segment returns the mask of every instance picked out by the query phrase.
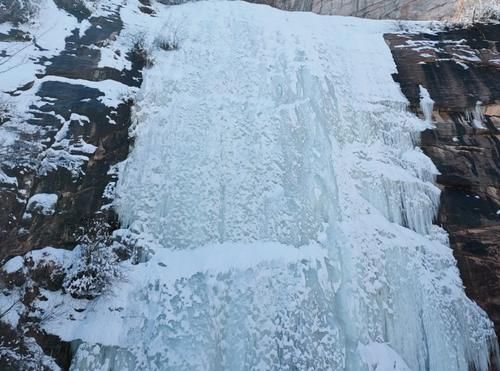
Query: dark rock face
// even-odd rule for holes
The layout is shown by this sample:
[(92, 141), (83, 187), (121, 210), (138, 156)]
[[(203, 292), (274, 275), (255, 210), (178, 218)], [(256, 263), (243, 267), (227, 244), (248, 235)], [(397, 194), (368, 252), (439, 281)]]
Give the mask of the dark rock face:
[[(96, 219), (104, 220), (111, 229), (118, 227), (116, 216), (111, 208), (102, 208), (111, 201), (105, 189), (117, 178), (111, 167), (127, 158), (130, 145), (129, 131), (133, 101), (126, 95), (115, 105), (105, 105), (105, 94), (91, 83), (107, 80), (128, 87), (140, 87), (144, 61), (132, 51), (119, 51), (126, 54), (133, 67), (121, 70), (98, 66), (101, 56), (100, 48), (113, 41), (122, 28), (119, 9), (105, 17), (93, 17), (81, 2), (56, 0), (57, 5), (80, 19), (88, 19), (90, 26), (82, 36), (77, 28), (65, 39), (65, 50), (51, 59), (41, 58), (37, 63), (45, 66), (45, 73), (36, 76), (35, 80), (8, 93), (15, 96), (34, 88), (40, 103), (30, 107), (29, 130), (23, 130), (22, 124), (16, 133), (18, 137), (9, 150), (0, 152), (0, 163), (7, 178), (0, 176), (0, 263), (15, 255), (22, 255), (32, 250), (49, 246), (70, 249), (74, 248), (78, 236), (84, 234), (88, 221)], [(69, 369), (72, 355), (71, 344), (40, 329), (39, 318), (32, 314), (34, 300), (45, 300), (40, 289), (51, 291), (61, 290), (65, 273), (51, 261), (35, 266), (25, 259), (24, 265), (29, 272), (20, 271), (7, 275), (0, 275), (0, 288), (6, 296), (12, 288), (25, 290), (21, 302), (25, 309), (15, 328), (11, 326), (0, 319), (0, 347), (12, 348), (17, 357), (6, 358), (0, 355), (0, 370), (47, 369), (39, 364), (40, 357), (52, 358), (63, 369)], [(29, 200), (40, 194), (55, 198), (56, 202), (49, 211)], [(32, 40), (29, 34), (18, 32), (0, 35), (2, 41), (21, 41)], [(34, 340), (39, 350), (35, 354), (30, 344)]]
[(436, 128), (423, 132), (421, 140), (421, 149), (433, 160), (441, 174), (436, 179), (442, 191), (440, 208), (437, 222), (448, 231), (451, 245), (458, 263), (467, 294), (483, 308), (494, 322), (497, 333), (500, 337), (500, 89), (500, 25), (476, 25), (467, 29), (453, 29), (432, 34), (386, 34), (386, 40), (390, 47), (396, 63), (398, 72), (394, 77), (410, 102), (413, 111), (422, 115), (420, 104), (420, 85), (426, 88), (435, 104), (433, 111), (433, 122)]
[[(54, 76), (68, 79), (64, 81), (43, 81), (37, 93), (44, 104), (32, 108), (33, 118), (28, 122), (41, 130), (35, 133), (21, 133), (21, 140), (16, 143), (12, 151), (1, 155), (5, 173), (17, 180), (17, 185), (0, 183), (0, 260), (27, 252), (35, 248), (50, 246), (72, 248), (75, 243), (75, 234), (86, 219), (91, 219), (108, 200), (103, 197), (104, 189), (114, 177), (108, 173), (111, 166), (125, 159), (130, 145), (128, 134), (132, 102), (126, 98), (114, 108), (105, 105), (100, 99), (105, 94), (96, 88), (81, 85), (81, 80), (93, 81), (114, 80), (129, 86), (140, 86), (142, 61), (132, 59), (132, 69), (120, 71), (109, 67), (99, 68), (100, 51), (94, 47), (108, 42), (121, 30), (122, 25), (118, 13), (107, 17), (89, 17), (91, 26), (81, 37), (76, 29), (66, 40), (66, 48), (58, 55), (48, 60), (41, 60), (39, 64), (47, 64), (46, 72), (40, 78)], [(38, 193), (56, 194), (58, 198), (54, 214), (33, 213), (27, 218), (27, 198)], [(88, 155), (88, 160), (77, 169), (72, 164), (58, 166), (66, 161), (65, 156), (69, 158)], [(71, 147), (71, 152), (62, 147), (58, 139), (65, 129), (65, 138)], [(79, 145), (83, 142), (98, 148), (90, 155)], [(110, 210), (107, 219), (113, 223), (115, 217)], [(60, 118), (70, 122), (66, 130)], [(19, 94), (23, 87), (19, 88), (13, 95)], [(70, 8), (71, 13), (81, 10)]]

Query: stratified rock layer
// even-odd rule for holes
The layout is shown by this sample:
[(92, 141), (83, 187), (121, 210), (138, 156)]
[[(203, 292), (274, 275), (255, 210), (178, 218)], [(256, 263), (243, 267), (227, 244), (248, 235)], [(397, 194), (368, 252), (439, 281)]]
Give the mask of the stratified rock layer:
[(354, 16), (379, 19), (406, 19), (433, 20), (448, 19), (455, 14), (459, 1), (455, 0), (426, 0), (422, 1), (406, 0), (389, 0), (385, 1), (373, 0), (251, 0), (251, 2), (262, 3), (286, 10), (305, 11), (311, 11), (320, 14)]
[[(0, 159), (7, 176), (17, 181), (10, 184), (0, 182), (0, 259), (23, 254), (37, 248), (52, 246), (74, 248), (75, 236), (88, 219), (92, 219), (105, 203), (110, 203), (103, 195), (105, 188), (114, 176), (109, 171), (111, 166), (125, 159), (130, 145), (128, 134), (130, 123), (130, 110), (132, 102), (125, 97), (116, 107), (109, 107), (100, 99), (106, 94), (88, 83), (112, 80), (131, 87), (140, 85), (143, 62), (127, 50), (132, 66), (131, 70), (97, 66), (102, 56), (99, 48), (111, 42), (121, 30), (122, 24), (119, 13), (107, 16), (89, 17), (89, 29), (81, 35), (76, 28), (66, 40), (66, 48), (58, 55), (49, 59), (42, 59), (37, 63), (47, 66), (44, 73), (36, 76), (36, 81), (9, 93), (14, 97), (29, 89), (38, 89), (36, 95), (40, 98), (41, 104), (30, 106), (31, 117), (27, 123), (38, 129), (19, 133), (19, 139), (10, 150), (0, 154)], [(28, 198), (39, 193), (57, 195), (57, 202), (54, 206), (54, 211), (49, 213), (36, 212), (30, 213)], [(69, 166), (58, 166), (63, 162), (61, 153), (74, 158), (88, 154), (84, 148), (89, 145), (95, 147), (81, 167), (73, 169)], [(87, 9), (74, 7), (64, 1), (58, 1), (59, 5), (79, 19), (89, 16)], [(60, 144), (61, 137), (68, 141), (74, 150), (67, 151)], [(106, 218), (113, 222), (113, 213), (107, 211)], [(0, 39), (6, 40), (6, 36), (0, 33)], [(67, 127), (63, 124), (65, 120), (69, 123)]]
[[(113, 166), (127, 157), (131, 140), (128, 135), (131, 118), (132, 95), (123, 94), (116, 102), (110, 102), (106, 86), (121, 86), (121, 91), (132, 91), (141, 84), (144, 61), (134, 49), (117, 51), (113, 57), (104, 55), (123, 28), (118, 6), (94, 16), (79, 2), (56, 0), (56, 5), (82, 22), (77, 26), (73, 23), (60, 52), (38, 58), (30, 56), (29, 60), (41, 67), (27, 84), (7, 90), (5, 74), (0, 81), (0, 90), (19, 101), (27, 94), (30, 107), (25, 117), (9, 122), (11, 117), (0, 121), (1, 136), (16, 139), (2, 143), (0, 156), (0, 261), (48, 246), (73, 249), (78, 234), (84, 233), (90, 220), (97, 218), (111, 223), (110, 228), (116, 227), (114, 211), (104, 206), (111, 202), (108, 188), (117, 175), (112, 171)], [(43, 290), (56, 291), (62, 288), (63, 275), (54, 275), (52, 269), (33, 270), (33, 259), (24, 258), (25, 268), (36, 275), (19, 270), (12, 274), (0, 271), (1, 297), (10, 304), (0, 309), (0, 370), (17, 370), (68, 369), (71, 363), (72, 345), (42, 329), (35, 308), (37, 301), (48, 301)], [(31, 42), (40, 50), (48, 50), (37, 44), (34, 29), (33, 34), (12, 28), (8, 33), (0, 33), (0, 60), (5, 63), (14, 57), (10, 43), (23, 42), (28, 51)], [(128, 60), (130, 68), (100, 65), (122, 58)], [(54, 26), (64, 22), (64, 17), (54, 12)], [(3, 69), (3, 73), (21, 67), (21, 74), (25, 73), (20, 64)], [(11, 299), (16, 291), (22, 292), (18, 302)]]
[(421, 147), (436, 165), (441, 173), (436, 180), (442, 190), (440, 210), (437, 221), (449, 232), (450, 242), (457, 260), (468, 295), (487, 311), (496, 326), (496, 333), (500, 334), (500, 110), (500, 25), (483, 25), (464, 29), (449, 30), (435, 34), (410, 34), (386, 35), (398, 68), (396, 79), (400, 84), (403, 92), (410, 101), (414, 111), (421, 113), (420, 96), (420, 85), (426, 89), (435, 103), (433, 113), (434, 129), (425, 131), (422, 136)]

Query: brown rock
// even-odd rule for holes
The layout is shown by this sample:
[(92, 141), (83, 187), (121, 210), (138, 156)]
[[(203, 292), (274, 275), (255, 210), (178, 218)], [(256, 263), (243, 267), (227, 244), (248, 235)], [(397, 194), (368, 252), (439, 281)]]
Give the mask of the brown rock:
[[(441, 174), (437, 178), (438, 186), (442, 189), (440, 210), (436, 221), (448, 231), (451, 245), (458, 264), (467, 294), (487, 312), (495, 324), (496, 332), (500, 337), (500, 137), (498, 116), (500, 112), (500, 64), (495, 60), (499, 60), (500, 25), (477, 25), (466, 29), (453, 29), (433, 35), (427, 34), (392, 34), (386, 36), (398, 69), (395, 79), (410, 102), (411, 109), (418, 114), (422, 114), (420, 108), (419, 85), (426, 87), (435, 103), (433, 115), (435, 128), (424, 132), (421, 139), (421, 147), (437, 166)], [(422, 50), (417, 48), (425, 44), (432, 44), (432, 48)], [(464, 56), (464, 50), (477, 57), (472, 59)], [(475, 107), (480, 107), (479, 114)]]
[[(451, 18), (455, 13), (458, 7), (459, 0), (426, 0), (422, 1), (406, 0), (388, 0), (384, 1), (374, 0), (249, 0), (251, 2), (267, 4), (280, 9), (299, 11), (311, 11), (320, 14), (354, 16), (378, 19), (404, 19), (427, 20), (438, 20)], [(172, 2), (167, 0), (163, 2)]]

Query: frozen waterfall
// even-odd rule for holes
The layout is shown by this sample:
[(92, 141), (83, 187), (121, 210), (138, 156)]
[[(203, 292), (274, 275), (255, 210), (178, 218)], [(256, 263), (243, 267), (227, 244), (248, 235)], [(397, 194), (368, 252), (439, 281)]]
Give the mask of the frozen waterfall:
[[(445, 232), (431, 224), (439, 203), (439, 191), (433, 183), (437, 169), (415, 146), (420, 133), (428, 124), (407, 112), (407, 103), (391, 75), (396, 69), (382, 35), (392, 29), (394, 23), (279, 11), (269, 7), (238, 2), (196, 2), (164, 9), (147, 27), (147, 36), (151, 39), (175, 26), (179, 28), (180, 49), (172, 51), (154, 50), (155, 65), (147, 70), (138, 101), (132, 154), (120, 170), (116, 207), (125, 229), (149, 254), (147, 261), (127, 268), (127, 279), (118, 284), (113, 295), (99, 299), (83, 322), (66, 323), (60, 332), (64, 339), (82, 339), (72, 366), (73, 370), (366, 370), (468, 370), (469, 364), (486, 371), (490, 352), (496, 345), (493, 328), (485, 313), (466, 297)], [(133, 24), (133, 16), (124, 8), (123, 17)]]

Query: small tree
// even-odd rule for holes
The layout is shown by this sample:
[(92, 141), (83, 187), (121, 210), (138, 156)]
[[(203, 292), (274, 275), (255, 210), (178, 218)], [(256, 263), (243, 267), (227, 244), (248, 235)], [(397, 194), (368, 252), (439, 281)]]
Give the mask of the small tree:
[(142, 33), (132, 36), (132, 47), (129, 53), (130, 60), (138, 64), (141, 68), (144, 67), (149, 68), (153, 66), (155, 61), (151, 54), (151, 50), (147, 46), (145, 35)]
[(8, 101), (0, 97), (0, 125), (8, 121), (12, 118), (11, 113), (12, 115), (12, 108)]
[(92, 299), (102, 294), (108, 290), (112, 282), (122, 277), (118, 264), (118, 260), (116, 255), (111, 248), (112, 243), (109, 224), (98, 220), (91, 222), (90, 228), (86, 228), (85, 233), (78, 238), (79, 245), (80, 259), (74, 268), (68, 275), (64, 285), (65, 289), (72, 297), (79, 298)]
[(164, 24), (160, 33), (156, 38), (153, 45), (165, 51), (169, 51), (178, 49), (180, 44), (181, 26), (170, 20), (167, 20), (165, 24)]
[(179, 48), (179, 39), (177, 27), (172, 29), (165, 29), (162, 34), (157, 36), (154, 42), (155, 46), (165, 51), (175, 50)]

